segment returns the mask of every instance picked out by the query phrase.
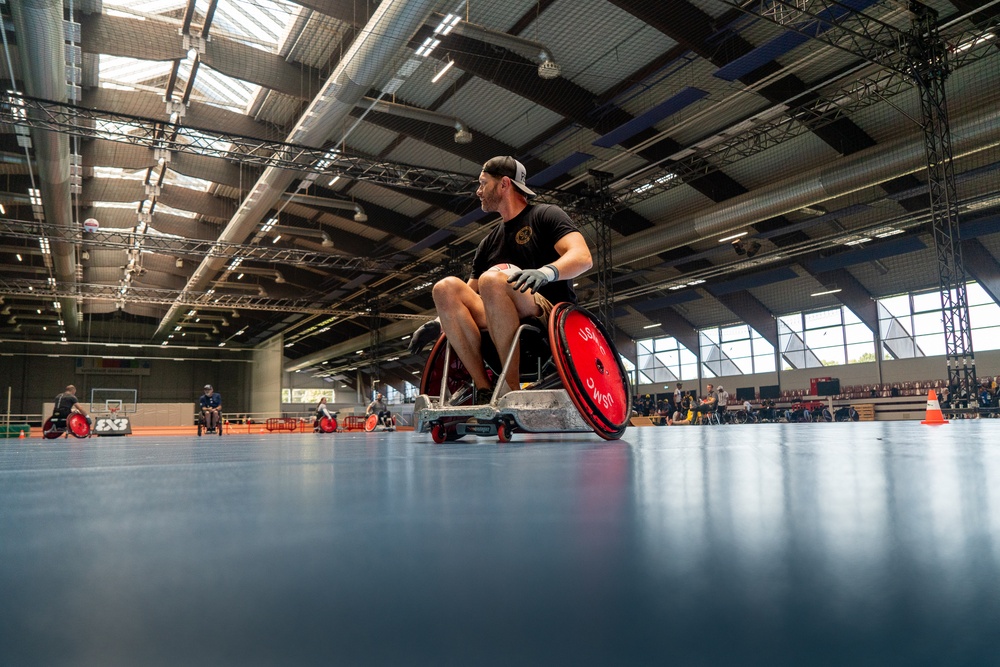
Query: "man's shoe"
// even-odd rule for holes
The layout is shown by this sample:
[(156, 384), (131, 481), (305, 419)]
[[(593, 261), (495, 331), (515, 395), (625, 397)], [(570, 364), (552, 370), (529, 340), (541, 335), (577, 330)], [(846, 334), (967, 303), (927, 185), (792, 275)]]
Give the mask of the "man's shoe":
[(493, 389), (483, 388), (477, 389), (475, 394), (474, 405), (487, 405), (490, 403), (493, 393)]

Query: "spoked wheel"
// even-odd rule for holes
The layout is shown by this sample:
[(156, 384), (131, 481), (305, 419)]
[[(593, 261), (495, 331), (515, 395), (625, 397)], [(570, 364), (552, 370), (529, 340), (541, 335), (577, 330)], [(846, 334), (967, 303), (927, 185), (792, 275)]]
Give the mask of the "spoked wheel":
[(338, 426), (336, 418), (324, 416), (319, 421), (319, 430), (324, 433), (331, 433), (335, 432)]
[(56, 439), (64, 433), (56, 427), (54, 420), (50, 417), (43, 422), (43, 437), (46, 439)]
[(586, 309), (564, 302), (555, 306), (549, 321), (549, 338), (558, 372), (571, 399), (585, 421), (600, 437), (610, 440), (618, 439), (625, 431), (631, 411), (631, 390), (628, 377), (611, 339), (602, 325)]
[(75, 438), (85, 438), (89, 437), (91, 430), (90, 425), (85, 417), (78, 413), (73, 413), (67, 417), (67, 429)]
[(373, 414), (368, 416), (365, 422), (364, 427), (365, 432), (372, 432), (377, 427), (378, 423), (378, 419), (377, 415)]

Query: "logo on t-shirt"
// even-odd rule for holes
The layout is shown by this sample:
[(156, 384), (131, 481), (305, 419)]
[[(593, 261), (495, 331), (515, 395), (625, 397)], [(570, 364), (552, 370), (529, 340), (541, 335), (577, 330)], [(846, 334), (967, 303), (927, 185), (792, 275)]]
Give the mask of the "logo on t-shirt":
[(526, 245), (530, 240), (532, 235), (532, 231), (530, 227), (526, 226), (518, 231), (515, 237), (515, 241), (520, 245)]

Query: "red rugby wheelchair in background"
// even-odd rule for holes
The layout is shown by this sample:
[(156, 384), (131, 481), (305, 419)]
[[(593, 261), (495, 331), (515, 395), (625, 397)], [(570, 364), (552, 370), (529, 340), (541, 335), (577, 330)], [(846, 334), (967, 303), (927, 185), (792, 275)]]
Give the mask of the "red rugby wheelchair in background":
[(483, 337), (483, 354), (488, 374), (496, 387), (488, 405), (473, 405), (474, 387), (469, 374), (442, 334), (431, 351), (422, 374), (420, 392), (414, 404), (415, 431), (430, 432), (435, 443), (457, 440), (467, 435), (494, 436), (501, 442), (509, 442), (515, 430), (530, 432), (593, 432), (607, 440), (620, 439), (631, 415), (631, 389), (628, 375), (606, 330), (588, 311), (571, 303), (561, 302), (553, 308), (546, 333), (531, 324), (522, 324), (514, 337), (520, 344), (520, 376), (517, 383), (525, 388), (504, 392), (514, 349), (502, 362), (487, 333)]
[(47, 439), (55, 439), (61, 436), (72, 435), (77, 438), (86, 438), (91, 436), (91, 424), (87, 417), (77, 412), (70, 412), (67, 416), (63, 417), (56, 412), (44, 422), (42, 427), (43, 437)]

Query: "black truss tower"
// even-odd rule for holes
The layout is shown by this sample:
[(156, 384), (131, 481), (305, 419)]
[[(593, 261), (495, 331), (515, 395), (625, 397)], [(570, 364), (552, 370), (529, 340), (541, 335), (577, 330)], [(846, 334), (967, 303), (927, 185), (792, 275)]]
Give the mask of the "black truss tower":
[(958, 204), (945, 85), (949, 72), (947, 49), (937, 30), (937, 11), (913, 1), (910, 8), (914, 15), (909, 52), (912, 63), (911, 75), (917, 82), (921, 98), (922, 122), (928, 169), (928, 186), (932, 219), (930, 225), (938, 262), (949, 386), (954, 401), (964, 406), (975, 405), (977, 382), (968, 306), (967, 277), (963, 261), (959, 228)]
[(611, 231), (610, 223), (615, 203), (610, 190), (610, 185), (614, 175), (610, 173), (592, 169), (588, 171), (595, 181), (595, 189), (594, 206), (592, 216), (594, 221), (595, 235), (594, 255), (596, 256), (597, 312), (598, 317), (613, 339), (615, 331), (613, 312), (614, 306), (613, 265)]
[(369, 313), (370, 325), (370, 378), (373, 391), (382, 392), (380, 367), (381, 355), (381, 333), (382, 321), (380, 301), (378, 296), (370, 293), (367, 306)]
[[(910, 0), (907, 7), (912, 17), (910, 28), (904, 31), (869, 15), (848, 7), (839, 0), (754, 0), (732, 6), (757, 18), (762, 18), (903, 75), (915, 82), (921, 97), (921, 129), (925, 138), (928, 186), (931, 214), (930, 231), (933, 235), (938, 262), (946, 351), (948, 381), (953, 407), (975, 405), (977, 382), (968, 308), (967, 279), (962, 257), (958, 220), (958, 207), (945, 86), (951, 67), (947, 43), (939, 31), (937, 11), (915, 0)], [(976, 39), (966, 42), (970, 47), (987, 40)], [(959, 66), (965, 56), (957, 55)]]

